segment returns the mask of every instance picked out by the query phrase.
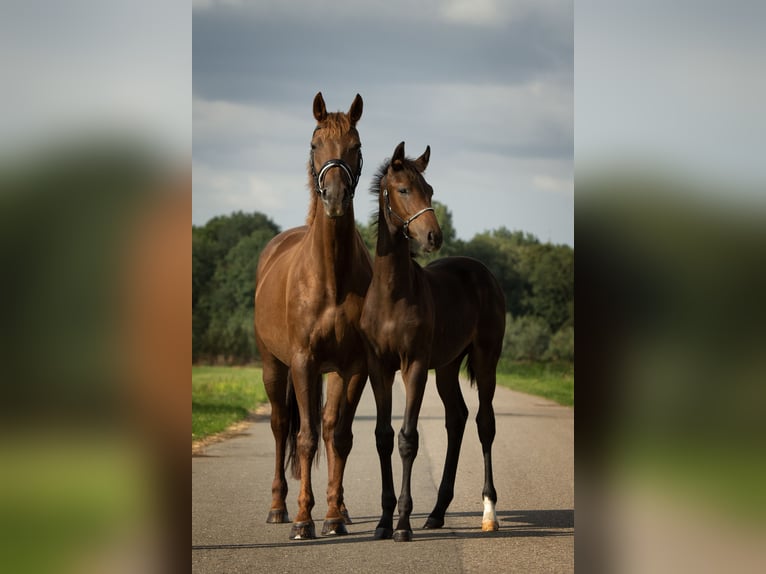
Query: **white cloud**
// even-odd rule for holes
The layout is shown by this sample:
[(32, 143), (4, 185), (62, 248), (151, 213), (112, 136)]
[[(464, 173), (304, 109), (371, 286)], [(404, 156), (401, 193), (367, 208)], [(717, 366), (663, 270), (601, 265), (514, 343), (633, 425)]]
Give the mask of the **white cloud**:
[(574, 184), (573, 179), (568, 179), (547, 175), (536, 175), (532, 177), (532, 182), (536, 188), (543, 191), (567, 194), (572, 196), (574, 188)]
[(486, 26), (497, 26), (506, 24), (506, 15), (500, 11), (498, 4), (496, 0), (451, 0), (443, 5), (441, 12), (441, 16), (446, 20), (452, 22)]

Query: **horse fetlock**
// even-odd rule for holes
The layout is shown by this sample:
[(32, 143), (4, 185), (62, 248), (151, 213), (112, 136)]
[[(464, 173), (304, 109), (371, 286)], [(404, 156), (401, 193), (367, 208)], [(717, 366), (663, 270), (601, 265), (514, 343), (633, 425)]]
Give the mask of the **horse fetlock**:
[(392, 515), (397, 503), (397, 500), (395, 496), (396, 495), (383, 493), (381, 499), (381, 503), (383, 510), (391, 514)]

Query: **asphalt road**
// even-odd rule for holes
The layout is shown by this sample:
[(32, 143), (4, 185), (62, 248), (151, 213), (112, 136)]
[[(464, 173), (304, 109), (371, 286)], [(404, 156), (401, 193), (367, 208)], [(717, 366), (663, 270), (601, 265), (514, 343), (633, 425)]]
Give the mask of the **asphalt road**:
[[(267, 415), (261, 416), (240, 435), (210, 446), (192, 460), (192, 567), (198, 573), (305, 572), (457, 573), (466, 572), (574, 572), (574, 496), (573, 409), (498, 387), (494, 402), (497, 430), (493, 452), (499, 531), (492, 533), (481, 532), (483, 471), (481, 449), (474, 419), (478, 406), (478, 394), (465, 383), (462, 388), (469, 412), (455, 487), (455, 496), (441, 530), (420, 529), (435, 502), (446, 449), (443, 409), (432, 380), (428, 384), (419, 422), (420, 447), (413, 471), (413, 542), (407, 543), (372, 539), (380, 512), (380, 475), (374, 437), (375, 403), (368, 383), (354, 421), (354, 442), (345, 477), (345, 499), (353, 521), (347, 536), (301, 541), (289, 541), (290, 524), (265, 524), (271, 498), (274, 444)], [(320, 465), (313, 473), (316, 504), (312, 514), (319, 534), (325, 513), (326, 459), (323, 452)], [(404, 389), (398, 377), (394, 386), (393, 427), (398, 433), (404, 402)], [(296, 511), (298, 482), (289, 480), (288, 510), (292, 519)], [(401, 481), (401, 463), (395, 447), (393, 459), (397, 496)]]

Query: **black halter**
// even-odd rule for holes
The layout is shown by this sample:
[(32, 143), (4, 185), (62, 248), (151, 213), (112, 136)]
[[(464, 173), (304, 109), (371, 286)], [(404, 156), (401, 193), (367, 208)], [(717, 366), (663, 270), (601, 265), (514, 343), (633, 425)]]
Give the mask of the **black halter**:
[(321, 196), (325, 196), (326, 188), (324, 185), (324, 177), (329, 170), (335, 167), (340, 168), (347, 178), (350, 184), (351, 188), (350, 198), (353, 199), (358, 182), (361, 175), (363, 161), (361, 149), (359, 151), (359, 165), (356, 174), (353, 173), (349, 165), (341, 159), (331, 159), (324, 163), (318, 174), (315, 169), (314, 158), (314, 151), (312, 148), (310, 158), (311, 170), (311, 174), (314, 180), (315, 188), (315, 192)]
[(388, 190), (384, 188), (383, 195), (385, 200), (387, 212), (400, 220), (403, 224), (402, 230), (405, 238), (409, 239), (408, 230), (408, 226), (418, 217), (429, 211), (434, 212), (434, 207), (426, 207), (417, 212), (406, 220), (392, 210)]

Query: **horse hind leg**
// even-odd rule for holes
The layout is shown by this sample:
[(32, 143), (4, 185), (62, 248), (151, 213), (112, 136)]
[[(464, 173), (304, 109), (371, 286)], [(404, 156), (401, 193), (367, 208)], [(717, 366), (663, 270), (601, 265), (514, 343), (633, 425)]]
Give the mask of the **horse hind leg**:
[(436, 380), (437, 388), (445, 410), (445, 422), (448, 438), (447, 450), (442, 477), (435, 506), (430, 514), (423, 527), (427, 529), (439, 528), (443, 526), (446, 511), (454, 496), (454, 487), (460, 450), (468, 414), (468, 410), (462, 395), (459, 384), (459, 371), (463, 356), (442, 368), (436, 369)]
[(496, 386), (496, 371), (497, 359), (491, 359), (477, 352), (476, 356), (472, 357), (479, 397), (479, 408), (476, 418), (479, 437), (481, 443), (484, 462), (484, 484), (482, 495), (484, 508), (482, 520), (482, 531), (498, 531), (499, 525), (496, 514), (497, 493), (494, 486), (492, 464), (492, 446), (496, 431), (495, 417), (492, 403)]
[(263, 363), (263, 380), (265, 389), (271, 405), (271, 427), (275, 442), (275, 470), (272, 485), (272, 503), (267, 519), (267, 523), (286, 523), (290, 521), (286, 505), (286, 499), (288, 488), (285, 472), (286, 449), (289, 432), (290, 410), (287, 397), (288, 381), (288, 368), (267, 352), (262, 351)]

